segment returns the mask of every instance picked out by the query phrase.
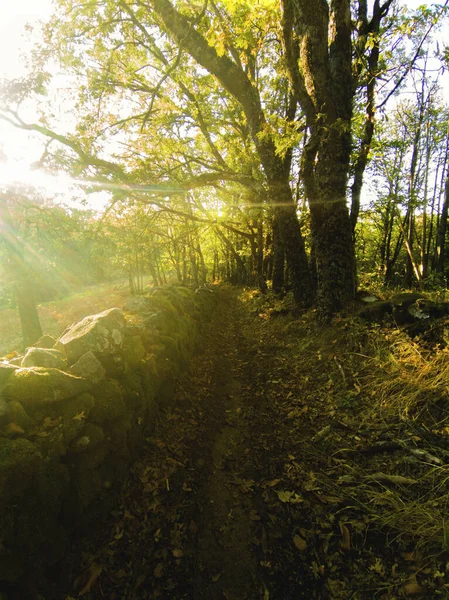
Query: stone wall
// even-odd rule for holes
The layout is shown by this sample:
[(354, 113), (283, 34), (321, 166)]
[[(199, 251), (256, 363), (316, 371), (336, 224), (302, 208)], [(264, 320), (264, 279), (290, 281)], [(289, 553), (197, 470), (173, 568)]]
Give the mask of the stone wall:
[(86, 318), (68, 328), (58, 340), (45, 336), (22, 356), (2, 360), (0, 367), (0, 582), (17, 582), (33, 573), (43, 573), (46, 567), (63, 557), (72, 535), (111, 509), (131, 463), (137, 455), (162, 403), (171, 401), (175, 381), (193, 352), (201, 334), (202, 323), (206, 322), (217, 301), (217, 294), (210, 289), (191, 290), (181, 286), (156, 289), (149, 297), (131, 298), (122, 310), (114, 308)]

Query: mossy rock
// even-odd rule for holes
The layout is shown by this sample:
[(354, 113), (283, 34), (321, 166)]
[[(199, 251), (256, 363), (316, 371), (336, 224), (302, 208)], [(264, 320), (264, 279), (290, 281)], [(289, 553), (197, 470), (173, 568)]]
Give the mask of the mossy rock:
[(94, 398), (91, 394), (86, 392), (64, 402), (61, 406), (62, 426), (65, 443), (68, 446), (75, 438), (80, 436), (87, 422), (87, 420), (95, 404)]
[(156, 289), (149, 298), (152, 306), (152, 310), (155, 312), (159, 311), (163, 311), (171, 314), (177, 317), (178, 312), (168, 298), (162, 293), (163, 289)]
[(42, 406), (55, 403), (77, 395), (89, 389), (90, 385), (85, 379), (73, 376), (57, 369), (51, 368), (34, 367), (32, 368), (21, 368), (14, 371), (10, 377), (5, 390), (6, 399), (18, 401), (25, 407)]
[(67, 365), (67, 359), (63, 353), (55, 349), (42, 348), (36, 347), (31, 347), (27, 349), (25, 356), (22, 358), (21, 367), (35, 367), (54, 368), (64, 370)]
[(104, 441), (105, 435), (103, 428), (97, 424), (88, 422), (85, 426), (80, 437), (73, 441), (70, 447), (70, 453), (79, 454), (88, 452)]
[(87, 469), (84, 465), (77, 467), (74, 473), (73, 481), (71, 509), (77, 515), (86, 511), (95, 500), (98, 500), (104, 490), (102, 478), (98, 468)]
[(191, 314), (197, 310), (194, 294), (192, 290), (184, 286), (170, 286), (166, 288), (161, 288), (154, 291), (153, 296), (165, 296), (176, 309), (179, 315)]
[(396, 307), (400, 307), (404, 308), (404, 309), (413, 304), (417, 301), (426, 298), (423, 294), (415, 292), (403, 292), (405, 293), (400, 293), (393, 296), (390, 300), (391, 304)]
[(180, 318), (177, 312), (173, 308), (173, 313), (165, 310), (160, 310), (147, 317), (144, 322), (147, 329), (147, 338), (151, 333), (153, 331), (165, 335), (169, 335), (177, 330)]
[(381, 322), (385, 316), (393, 313), (393, 307), (390, 301), (377, 301), (379, 302), (374, 302), (366, 306), (358, 313), (360, 317), (369, 321), (373, 322)]
[(95, 384), (102, 380), (105, 376), (106, 372), (103, 366), (93, 352), (89, 351), (81, 356), (70, 368), (68, 372), (73, 375), (80, 377), (82, 377)]
[(135, 370), (140, 364), (140, 363), (146, 354), (146, 350), (140, 335), (134, 335), (126, 338), (125, 339), (122, 352), (126, 365), (128, 369)]
[(131, 460), (130, 453), (128, 446), (128, 434), (131, 428), (130, 420), (126, 419), (116, 419), (116, 420), (108, 422), (106, 426), (106, 438), (110, 445), (111, 449), (111, 453), (114, 463), (117, 457), (129, 461)]
[(142, 384), (141, 378), (138, 373), (132, 372), (128, 372), (119, 380), (123, 388), (124, 395), (124, 399), (127, 409), (127, 413), (133, 416), (135, 412), (142, 412), (142, 408), (145, 403), (145, 396)]
[(119, 382), (114, 379), (106, 378), (99, 384), (93, 388), (91, 392), (95, 400), (95, 405), (90, 414), (90, 419), (95, 422), (99, 423), (124, 417), (126, 413), (126, 408), (123, 396), (123, 392)]
[(34, 485), (36, 480), (42, 471), (43, 463), (43, 457), (34, 444), (28, 440), (24, 439), (20, 439), (12, 440), (4, 438), (0, 438), (0, 505), (6, 505), (15, 500), (28, 488)]
[(139, 373), (144, 396), (145, 404), (147, 408), (153, 402), (162, 381), (162, 377), (158, 369), (157, 358), (155, 354), (149, 354), (142, 363), (139, 369)]
[(2, 361), (1, 363), (0, 361), (0, 386), (4, 385), (12, 374), (19, 368), (17, 365), (14, 365), (9, 362)]
[(8, 423), (13, 423), (22, 429), (26, 434), (35, 423), (35, 422), (27, 413), (21, 403), (17, 401), (12, 401), (7, 403), (7, 409)]
[(43, 335), (36, 343), (36, 347), (42, 348), (46, 348), (50, 349), (53, 348), (57, 341), (55, 338), (49, 335)]
[(123, 331), (126, 324), (124, 315), (120, 309), (116, 308), (112, 308), (95, 315), (88, 316), (81, 321), (71, 326), (57, 341), (56, 348), (66, 353), (70, 365), (73, 364), (85, 353), (91, 351), (97, 356), (108, 356), (115, 353), (122, 347), (123, 341)]

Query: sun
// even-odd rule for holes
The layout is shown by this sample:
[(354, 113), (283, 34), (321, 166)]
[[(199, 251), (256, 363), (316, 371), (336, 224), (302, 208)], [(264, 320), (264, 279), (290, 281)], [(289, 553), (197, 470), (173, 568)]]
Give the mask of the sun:
[[(47, 20), (51, 16), (53, 4), (52, 0), (21, 0), (14, 2), (3, 2), (0, 11), (0, 77), (14, 78), (24, 74), (24, 63), (22, 59), (30, 50), (33, 45), (39, 38), (36, 30), (39, 23)], [(27, 24), (35, 30), (26, 29)]]

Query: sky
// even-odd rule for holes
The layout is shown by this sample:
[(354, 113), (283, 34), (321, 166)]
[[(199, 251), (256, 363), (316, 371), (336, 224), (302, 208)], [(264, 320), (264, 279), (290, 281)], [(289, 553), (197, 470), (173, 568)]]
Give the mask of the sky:
[[(23, 59), (39, 36), (37, 32), (39, 21), (47, 22), (52, 12), (52, 0), (2, 0), (0, 8), (0, 77), (14, 78), (24, 74), (25, 70)], [(60, 180), (53, 179), (43, 174), (38, 175), (30, 169), (29, 165), (38, 159), (43, 148), (42, 141), (36, 137), (14, 128), (0, 121), (0, 147), (7, 155), (9, 160), (7, 164), (0, 163), (0, 183), (16, 178), (45, 187), (52, 189), (61, 189), (61, 185), (68, 186), (67, 178)], [(412, 9), (427, 3), (423, 0), (406, 0), (402, 2)], [(27, 24), (32, 25), (35, 29), (34, 35), (24, 30)]]

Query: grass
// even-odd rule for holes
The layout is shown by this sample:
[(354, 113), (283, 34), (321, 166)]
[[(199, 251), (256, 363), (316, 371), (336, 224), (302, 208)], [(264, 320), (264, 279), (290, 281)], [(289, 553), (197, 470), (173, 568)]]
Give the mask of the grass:
[[(264, 299), (248, 291), (245, 300), (262, 321), (261, 337), (283, 347), (277, 354), (278, 364), (289, 365), (282, 374), (288, 394), (278, 407), (290, 421), (289, 454), (301, 460), (301, 468), (295, 475), (295, 482), (302, 491), (310, 486), (305, 473), (314, 473), (313, 493), (322, 501), (302, 508), (310, 510), (316, 552), (327, 573), (336, 568), (354, 594), (351, 598), (379, 598), (392, 600), (412, 595), (422, 598), (447, 598), (449, 591), (449, 403), (449, 349), (422, 337), (411, 339), (405, 330), (392, 321), (381, 325), (368, 323), (350, 314), (336, 316), (331, 326), (317, 325), (312, 312), (291, 316), (278, 299)], [(322, 517), (322, 505), (329, 497), (335, 499), (335, 506), (330, 505), (330, 516)], [(348, 598), (346, 594), (330, 590), (331, 598)], [(434, 324), (441, 329), (446, 326), (443, 318)]]

